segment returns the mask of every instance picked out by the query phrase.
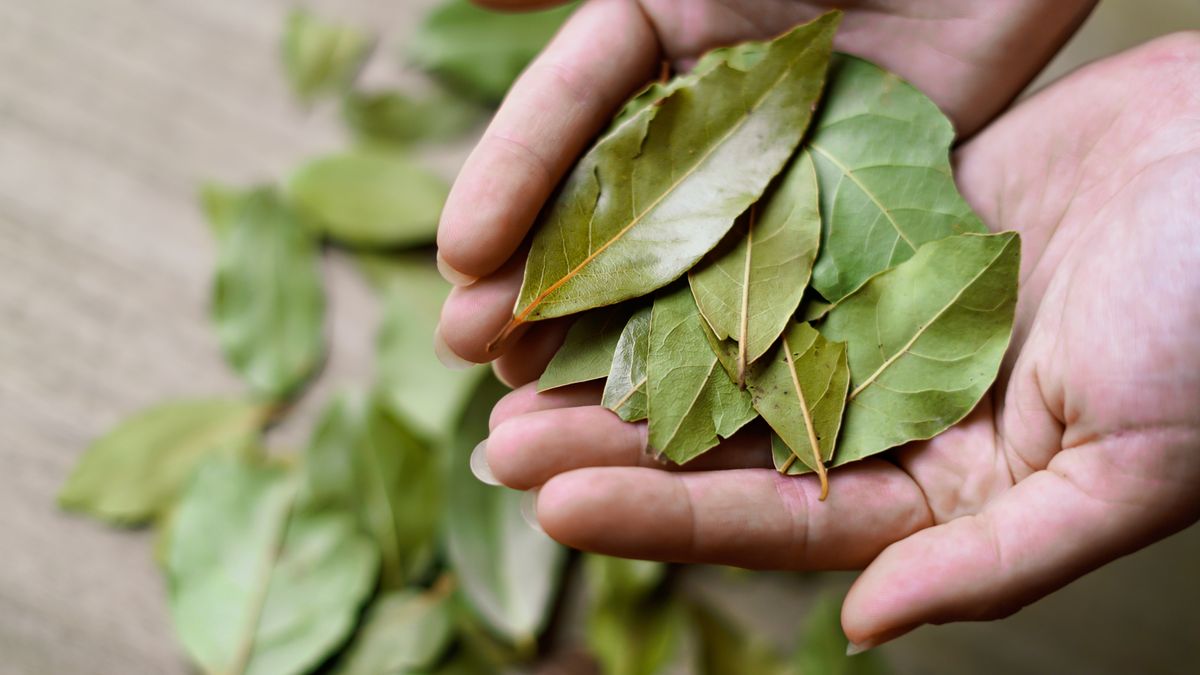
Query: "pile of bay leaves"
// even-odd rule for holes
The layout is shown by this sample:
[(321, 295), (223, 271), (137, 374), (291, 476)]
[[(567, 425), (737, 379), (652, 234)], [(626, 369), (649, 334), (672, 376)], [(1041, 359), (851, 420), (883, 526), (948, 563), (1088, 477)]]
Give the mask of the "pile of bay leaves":
[(954, 130), (934, 104), (910, 85), (867, 61), (830, 52), (840, 15), (834, 11), (773, 40), (711, 51), (690, 74), (652, 85), (626, 105), (608, 130), (578, 163), (538, 222), (513, 318), (498, 340), (523, 322), (582, 313), (539, 383), (540, 390), (607, 377), (602, 403), (628, 421), (648, 420), (650, 447), (675, 462), (686, 463), (760, 416), (772, 431), (775, 466), (783, 473), (817, 472), (827, 495), (826, 465), (841, 466), (910, 441), (930, 438), (966, 416), (994, 381), (1013, 328), (1020, 243), (1016, 233), (990, 234), (956, 190), (948, 154)]
[[(350, 148), (307, 161), (280, 184), (240, 188), (207, 184), (200, 197), (218, 249), (211, 313), (223, 356), (247, 387), (245, 395), (169, 400), (136, 413), (91, 445), (59, 495), (63, 507), (120, 526), (153, 525), (157, 531), (156, 555), (165, 575), (171, 617), (186, 654), (202, 672), (255, 675), (546, 672), (828, 673), (881, 672), (877, 657), (845, 658), (836, 600), (817, 603), (810, 618), (784, 615), (785, 641), (766, 641), (738, 620), (710, 589), (750, 583), (758, 577), (593, 556), (575, 557), (524, 521), (519, 493), (479, 483), (468, 470), (469, 452), (488, 432), (489, 411), (505, 390), (484, 368), (450, 373), (432, 355), (432, 336), (448, 287), (435, 270), (432, 245), (447, 183), (427, 166), (439, 142), (470, 138), (513, 80), (572, 10), (568, 7), (527, 15), (495, 15), (455, 0), (434, 9), (405, 48), (406, 58), (431, 76), (425, 88), (365, 88), (360, 73), (377, 48), (374, 37), (298, 10), (289, 16), (281, 49), (285, 71), (296, 97), (307, 107), (336, 102), (353, 141)], [(376, 347), (375, 382), (329, 399), (300, 453), (278, 448), (278, 425), (293, 416), (328, 352), (324, 267), (356, 266), (384, 308)], [(791, 631), (804, 622), (810, 627), (802, 640)]]

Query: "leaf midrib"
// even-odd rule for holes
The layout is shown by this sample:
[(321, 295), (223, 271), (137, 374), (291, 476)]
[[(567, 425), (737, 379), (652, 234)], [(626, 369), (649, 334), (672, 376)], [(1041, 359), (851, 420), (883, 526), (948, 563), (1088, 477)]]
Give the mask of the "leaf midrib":
[(813, 150), (820, 154), (836, 166), (857, 186), (880, 211), (888, 221), (901, 239), (915, 252), (918, 246), (908, 238), (888, 208), (884, 206), (877, 195), (873, 192), (856, 176), (854, 171), (837, 159), (832, 153), (816, 143), (809, 141), (808, 146)]

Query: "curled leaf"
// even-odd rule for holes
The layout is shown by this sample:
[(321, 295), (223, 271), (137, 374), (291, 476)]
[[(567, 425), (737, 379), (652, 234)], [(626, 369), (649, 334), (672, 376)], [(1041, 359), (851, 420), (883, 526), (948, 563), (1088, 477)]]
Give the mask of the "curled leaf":
[(643, 307), (633, 314), (623, 328), (615, 348), (611, 366), (602, 396), (602, 405), (616, 413), (624, 420), (630, 422), (645, 419), (647, 414), (646, 403), (648, 384), (646, 365), (649, 347), (649, 336), (651, 317), (651, 307)]

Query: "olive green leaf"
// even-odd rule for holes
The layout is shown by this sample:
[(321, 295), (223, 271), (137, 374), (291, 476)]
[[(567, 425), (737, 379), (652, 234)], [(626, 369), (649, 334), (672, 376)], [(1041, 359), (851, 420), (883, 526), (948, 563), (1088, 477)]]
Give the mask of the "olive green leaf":
[(218, 258), (212, 310), (220, 344), (228, 360), (254, 391), (277, 398), (290, 394), (310, 377), (322, 358), (324, 347), (323, 327), (324, 297), (318, 266), (319, 252), (317, 242), (272, 189), (262, 188), (249, 193), (237, 209), (237, 214), (225, 235), (218, 237)]
[(678, 463), (684, 463), (716, 445), (719, 439), (728, 437), (756, 416), (748, 393), (739, 389), (722, 370), (705, 336), (703, 322), (690, 291), (685, 284), (655, 299), (652, 310), (646, 369), (648, 378), (647, 403), (649, 442), (653, 449)]
[(522, 494), (505, 488), (486, 485), (476, 479), (468, 469), (469, 457), (475, 445), (487, 436), (491, 407), (509, 390), (489, 374), (478, 386), (467, 403), (459, 422), (445, 465), (447, 493), (453, 497), (446, 503), (446, 520), (442, 530), (451, 567), (457, 574), (463, 594), (476, 614), (500, 635), (518, 645), (531, 646), (548, 619), (550, 608), (559, 588), (566, 550), (527, 523), (521, 513)]
[(388, 592), (378, 597), (367, 610), (363, 623), (334, 672), (340, 675), (371, 675), (411, 673), (415, 671), (426, 672), (445, 654), (454, 636), (449, 579), (444, 577), (430, 590), (410, 589)]
[(253, 190), (240, 189), (212, 182), (205, 182), (199, 190), (199, 200), (202, 211), (215, 237), (220, 238), (233, 228), (238, 214), (238, 210)]
[(304, 165), (292, 174), (287, 186), (288, 197), (312, 225), (337, 242), (358, 247), (410, 247), (430, 244), (435, 240), (437, 223), (448, 189), (444, 181), (403, 155), (378, 149), (363, 148), (316, 159)]
[(599, 308), (581, 315), (570, 328), (564, 342), (547, 366), (538, 383), (538, 391), (544, 391), (563, 386), (605, 378), (611, 369), (614, 354), (619, 338), (634, 309), (632, 305), (620, 305), (612, 307)]
[(406, 52), (410, 62), (436, 75), (455, 90), (487, 103), (498, 103), (524, 68), (543, 48), (574, 9), (576, 3), (538, 12), (502, 13), (479, 8), (467, 0), (448, 0), (428, 15), (410, 39)]
[(818, 673), (822, 675), (884, 675), (891, 671), (876, 650), (853, 656), (846, 655), (848, 642), (841, 628), (841, 612), (842, 602), (832, 596), (826, 596), (819, 599), (809, 613), (802, 635), (800, 648), (793, 654), (791, 661), (800, 674)]
[(665, 671), (668, 665), (675, 665), (685, 642), (684, 637), (688, 627), (688, 616), (676, 599), (655, 597), (666, 571), (666, 566), (661, 563), (589, 555), (584, 558), (584, 574), (588, 589), (587, 641), (590, 650), (601, 663), (603, 672), (612, 675), (654, 675)]
[(651, 307), (647, 306), (636, 311), (629, 319), (623, 328), (615, 348), (610, 370), (602, 396), (602, 405), (616, 413), (625, 421), (637, 421), (647, 418), (646, 395), (648, 387), (648, 378), (646, 372), (651, 316)]
[(480, 368), (463, 371), (449, 371), (435, 357), (432, 345), (441, 307), (451, 287), (439, 274), (428, 256), (399, 254), (388, 256), (358, 256), (360, 266), (383, 295), (385, 304), (377, 341), (377, 377), (381, 394), (391, 410), (424, 435), (439, 439), (448, 437), (465, 400), (485, 369)]
[(169, 509), (198, 464), (207, 457), (218, 454), (238, 455), (253, 452), (260, 429), (269, 415), (269, 406), (237, 399), (190, 399), (163, 403), (137, 413), (94, 442), (75, 467), (58, 497), (60, 506), (118, 524), (140, 524), (159, 516)]
[(813, 155), (820, 187), (821, 210), (824, 222), (820, 256), (813, 271), (813, 285), (827, 301), (836, 303), (862, 285), (868, 278), (911, 257), (923, 243), (966, 232), (987, 232), (984, 226), (956, 190), (948, 154), (955, 135), (949, 121), (930, 100), (906, 82), (868, 62), (840, 54), (831, 63), (828, 90), (805, 146)]
[(205, 672), (256, 675), (289, 675), (308, 672), (345, 641), (356, 624), (358, 612), (375, 583), (379, 557), (368, 538), (358, 533), (353, 517), (337, 510), (311, 511), (296, 505), (297, 477), (282, 469), (215, 459), (204, 463), (182, 497), (171, 527), (166, 560), (171, 615), (186, 651)]
[(314, 504), (339, 506), (357, 515), (360, 528), (374, 540), (382, 556), (381, 576), (384, 588), (399, 588), (423, 574), (432, 560), (442, 504), (441, 476), (435, 451), (399, 420), (389, 413), (377, 397), (343, 394), (334, 398), (323, 413), (306, 451), (306, 498)]
[(790, 473), (797, 460), (821, 476), (823, 500), (828, 489), (824, 466), (833, 456), (845, 406), (850, 374), (848, 369), (845, 344), (828, 341), (806, 323), (792, 323), (781, 337), (779, 347), (751, 369), (748, 383), (755, 409), (786, 444), (786, 453), (782, 456), (776, 451), (774, 459), (777, 469), (784, 473)]
[(708, 254), (703, 262), (689, 273), (689, 282), (701, 314), (720, 340), (732, 338), (738, 343), (737, 383), (744, 386), (746, 367), (764, 354), (775, 342), (795, 312), (810, 277), (820, 238), (821, 224), (818, 207), (816, 176), (808, 153), (801, 151), (779, 182), (757, 206), (753, 206), (742, 220), (742, 227), (735, 227), (720, 246)]
[[(710, 674), (739, 673), (753, 673), (757, 675), (792, 675), (781, 656), (767, 638), (736, 620), (732, 614), (698, 603), (693, 603), (689, 609), (695, 628), (702, 667), (696, 671)], [(810, 675), (806, 672), (801, 675)]]
[(995, 378), (1012, 333), (1021, 243), (1015, 232), (990, 235), (962, 234), (926, 244), (909, 260), (875, 277), (832, 310), (821, 326), (821, 333), (829, 340), (847, 342), (851, 378), (849, 400), (833, 465), (854, 461), (909, 441), (930, 438), (962, 419), (979, 401)]
[(482, 108), (461, 98), (446, 94), (434, 94), (420, 98), (398, 91), (379, 91), (375, 92), (352, 92), (343, 97), (342, 112), (344, 121), (360, 141), (367, 143), (380, 143), (404, 146), (427, 141), (447, 141), (464, 134), (478, 125), (483, 119)]
[(841, 15), (832, 12), (769, 43), (761, 59), (745, 69), (736, 68), (732, 60), (718, 64), (711, 71), (636, 114), (600, 140), (571, 171), (553, 201), (544, 209), (534, 235), (513, 319), (500, 338), (523, 322), (565, 315), (647, 294), (681, 276), (721, 240), (739, 214), (756, 201), (791, 155), (809, 123), (810, 111), (820, 94), (830, 53), (830, 40)]
[(295, 95), (306, 103), (321, 94), (341, 92), (352, 84), (372, 48), (371, 38), (353, 27), (326, 22), (305, 9), (297, 8), (289, 14), (282, 42), (282, 55), (285, 73)]

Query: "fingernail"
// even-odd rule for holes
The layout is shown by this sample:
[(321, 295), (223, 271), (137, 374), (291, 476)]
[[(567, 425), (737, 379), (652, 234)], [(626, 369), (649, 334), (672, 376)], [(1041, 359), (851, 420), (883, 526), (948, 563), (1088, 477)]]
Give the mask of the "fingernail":
[(434, 353), (440, 362), (447, 368), (451, 370), (458, 371), (466, 370), (475, 365), (477, 365), (461, 357), (450, 348), (441, 335), (440, 327), (434, 332), (433, 347)]
[(436, 255), (436, 265), (439, 272), (444, 279), (455, 286), (461, 287), (468, 286), (476, 282), (478, 278), (458, 271), (445, 261), (440, 251)]
[(855, 656), (871, 649), (875, 646), (869, 642), (858, 644), (852, 642), (848, 643), (846, 650), (846, 656)]
[(849, 642), (846, 651), (846, 656), (853, 656), (878, 647), (910, 632), (917, 628), (922, 624), (918, 624), (908, 625), (885, 632), (881, 634), (858, 643)]
[(477, 444), (470, 455), (469, 464), (471, 470), (474, 476), (481, 482), (490, 485), (497, 486), (502, 485), (495, 477), (487, 461), (486, 454), (487, 438)]
[(534, 488), (523, 493), (521, 498), (520, 509), (522, 516), (529, 526), (538, 532), (544, 533), (537, 516), (537, 501), (540, 489)]

